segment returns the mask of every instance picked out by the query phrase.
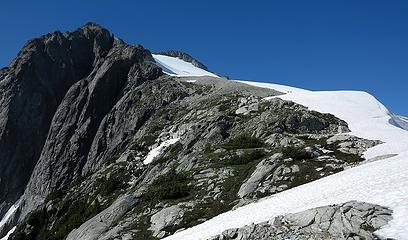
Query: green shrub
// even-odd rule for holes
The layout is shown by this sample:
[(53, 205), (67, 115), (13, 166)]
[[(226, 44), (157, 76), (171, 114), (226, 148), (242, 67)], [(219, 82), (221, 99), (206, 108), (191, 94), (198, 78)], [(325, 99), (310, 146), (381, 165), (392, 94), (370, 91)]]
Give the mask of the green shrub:
[(48, 216), (45, 208), (41, 208), (37, 210), (36, 210), (31, 213), (30, 214), (26, 221), (29, 225), (40, 228), (46, 221)]
[(258, 149), (254, 150), (249, 150), (245, 151), (242, 155), (235, 155), (227, 159), (221, 160), (220, 160), (223, 165), (244, 165), (254, 161), (262, 158), (266, 156), (266, 154), (263, 150), (259, 150)]
[(147, 198), (151, 200), (160, 200), (177, 199), (185, 197), (189, 195), (190, 188), (188, 185), (188, 180), (187, 176), (183, 173), (178, 173), (173, 169), (167, 173), (158, 177), (151, 185), (146, 195)]
[[(45, 208), (41, 208), (29, 214), (25, 223), (21, 228), (17, 228), (15, 234), (13, 235), (14, 239), (21, 240), (26, 239), (49, 240), (56, 240), (65, 239), (68, 234), (74, 229), (77, 228), (86, 221), (103, 210), (97, 201), (92, 205), (87, 204), (85, 201), (64, 201), (61, 208), (57, 214), (58, 220), (52, 224), (52, 229), (48, 229), (52, 216), (48, 214)], [(24, 232), (24, 225), (25, 225), (31, 225), (31, 230), (29, 236)]]
[(130, 149), (135, 151), (144, 152), (148, 152), (148, 148), (147, 147), (136, 142), (135, 142), (131, 144)]
[(121, 189), (125, 187), (122, 180), (124, 180), (117, 177), (113, 177), (113, 176), (109, 178), (110, 179), (104, 178), (98, 179), (99, 184), (98, 189), (98, 193), (102, 196), (106, 197), (111, 195), (112, 194), (116, 191)]
[(31, 229), (30, 233), (30, 237), (36, 237), (44, 226), (45, 226), (47, 222), (48, 216), (47, 212), (45, 208), (40, 208), (30, 213), (26, 218), (25, 222), (19, 226), (17, 228), (13, 234), (12, 235), (13, 239), (18, 240), (24, 240), (28, 238), (27, 234), (25, 233), (25, 229), (24, 225), (30, 225)]
[(78, 201), (74, 203), (67, 205), (68, 209), (66, 213), (56, 222), (51, 230), (41, 231), (37, 238), (37, 239), (41, 240), (50, 239), (55, 240), (60, 239), (64, 239), (73, 229), (77, 228), (89, 219), (97, 214), (103, 210), (100, 205), (96, 200), (96, 203), (92, 205), (87, 204), (85, 201)]
[(64, 197), (66, 193), (64, 190), (60, 189), (55, 189), (57, 190), (54, 190), (47, 195), (45, 202), (47, 202), (52, 201), (56, 199), (60, 199)]
[(219, 111), (223, 111), (224, 112), (231, 109), (231, 106), (229, 102), (222, 102), (219, 106)]
[(281, 151), (284, 156), (284, 157), (291, 158), (295, 160), (302, 160), (313, 159), (313, 156), (309, 153), (307, 152), (303, 149), (290, 146), (291, 147), (286, 147), (281, 150), (283, 151)]
[(230, 150), (233, 149), (237, 149), (256, 148), (262, 147), (265, 145), (264, 142), (257, 138), (253, 137), (248, 134), (243, 134), (231, 139), (223, 145), (223, 147)]
[(210, 143), (206, 143), (203, 150), (205, 154), (213, 153), (212, 152), (212, 145)]

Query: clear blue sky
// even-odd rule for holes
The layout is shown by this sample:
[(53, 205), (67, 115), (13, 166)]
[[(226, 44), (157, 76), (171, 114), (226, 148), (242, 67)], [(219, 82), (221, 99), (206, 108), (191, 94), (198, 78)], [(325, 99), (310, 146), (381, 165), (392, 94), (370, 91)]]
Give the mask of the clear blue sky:
[(364, 90), (374, 95), (395, 113), (408, 115), (408, 1), (402, 0), (329, 0), (269, 1), (265, 0), (241, 1), (223, 1), (219, 0), (193, 1), (162, 0), (148, 1), (109, 1), (105, 0), (95, 1), (55, 1), (46, 0), (42, 1), (3, 1), (0, 7), (1, 36), (0, 41), (0, 66), (6, 66), (28, 39), (59, 29), (63, 31), (72, 30), (89, 21), (98, 22), (129, 43), (139, 43), (153, 51), (176, 49), (187, 52), (199, 59), (215, 72), (235, 78), (279, 83), (317, 90), (335, 89), (350, 90)]

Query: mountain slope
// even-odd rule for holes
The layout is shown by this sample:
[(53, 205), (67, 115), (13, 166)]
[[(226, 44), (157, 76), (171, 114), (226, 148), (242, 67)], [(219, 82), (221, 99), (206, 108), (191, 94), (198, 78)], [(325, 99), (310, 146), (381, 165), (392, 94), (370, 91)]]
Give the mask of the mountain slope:
[[(4, 171), (1, 179), (19, 170), (19, 166), (30, 166), (21, 178), (14, 176), (22, 184), (12, 191), (9, 184), (0, 185), (0, 191), (8, 192), (10, 196), (0, 201), (0, 236), (14, 240), (73, 239), (154, 239), (168, 237), (172, 239), (202, 239), (220, 234), (224, 230), (285, 215), (281, 219), (287, 219), (324, 209), (334, 214), (347, 208), (351, 216), (364, 214), (364, 218), (352, 217), (335, 230), (308, 233), (311, 238), (322, 236), (335, 239), (350, 236), (376, 238), (376, 230), (387, 236), (397, 236), (404, 233), (405, 215), (406, 177), (402, 174), (406, 169), (405, 161), (406, 147), (394, 138), (405, 141), (406, 133), (400, 122), (369, 94), (358, 92), (315, 92), (279, 85), (232, 81), (217, 76), (207, 70), (205, 66), (187, 54), (175, 50), (153, 55), (141, 46), (126, 44), (97, 24), (90, 23), (73, 32), (49, 34), (34, 40), (18, 56), (14, 62), (23, 62), (21, 70), (31, 69), (36, 75), (25, 75), (13, 64), (0, 71), (0, 83), (11, 88), (1, 92), (4, 109), (0, 140), (11, 144), (19, 137), (7, 121), (15, 110), (12, 102), (32, 102), (31, 95), (37, 96), (31, 82), (43, 83), (39, 96), (58, 91), (52, 108), (46, 114), (41, 110), (46, 106), (42, 100), (29, 111), (20, 111), (20, 119), (27, 119), (37, 114), (43, 119), (40, 137), (35, 132), (17, 128), (31, 145), (24, 145), (26, 150), (32, 150), (37, 154), (28, 159), (17, 158), (11, 164), (9, 156), (20, 156), (14, 147), (0, 156), (0, 172)], [(257, 225), (257, 229), (275, 235), (267, 226)], [(72, 50), (79, 45), (87, 50), (79, 54)], [(336, 223), (339, 218), (330, 217), (329, 222)], [(44, 62), (56, 67), (49, 68), (42, 66)], [(299, 237), (302, 233), (293, 231), (292, 236)], [(295, 211), (302, 211), (294, 215), (287, 214)], [(71, 73), (80, 70), (81, 74)]]
[(284, 213), (301, 211), (311, 208), (354, 200), (369, 202), (390, 207), (394, 212), (394, 219), (378, 233), (385, 237), (404, 239), (408, 234), (408, 202), (406, 197), (408, 193), (408, 178), (405, 174), (408, 170), (408, 131), (395, 124), (395, 117), (380, 103), (372, 96), (363, 92), (337, 91), (315, 92), (273, 84), (240, 81), (244, 83), (273, 89), (287, 93), (278, 98), (290, 100), (308, 107), (313, 110), (330, 113), (344, 120), (348, 123), (353, 135), (364, 138), (380, 140), (384, 143), (369, 149), (364, 155), (369, 159), (382, 158), (386, 159), (362, 165), (322, 179), (275, 195), (258, 203), (251, 204), (228, 213), (223, 214), (202, 224), (174, 235), (166, 239), (203, 239), (218, 234), (227, 229), (240, 227), (253, 222), (262, 222)]

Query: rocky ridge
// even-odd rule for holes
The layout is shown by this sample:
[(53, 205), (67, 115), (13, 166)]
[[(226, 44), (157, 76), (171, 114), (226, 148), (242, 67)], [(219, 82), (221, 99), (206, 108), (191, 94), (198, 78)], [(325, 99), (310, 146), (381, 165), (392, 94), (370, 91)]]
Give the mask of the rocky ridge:
[(321, 207), (283, 216), (279, 216), (267, 222), (246, 226), (242, 228), (226, 230), (219, 236), (212, 238), (212, 240), (234, 240), (232, 239), (246, 240), (287, 239), (314, 239), (318, 240), (339, 239), (355, 240), (360, 239), (379, 239), (373, 232), (388, 223), (391, 219), (392, 211), (381, 206), (358, 202), (348, 202), (343, 204)]

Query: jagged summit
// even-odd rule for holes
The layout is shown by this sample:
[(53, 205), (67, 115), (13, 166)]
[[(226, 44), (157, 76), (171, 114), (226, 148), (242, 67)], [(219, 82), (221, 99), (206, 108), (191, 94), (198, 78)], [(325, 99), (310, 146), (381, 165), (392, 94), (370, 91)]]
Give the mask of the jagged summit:
[(79, 28), (80, 29), (86, 30), (101, 31), (108, 31), (108, 30), (99, 24), (94, 22), (88, 22), (86, 23)]
[[(145, 81), (156, 79), (163, 74), (161, 69), (154, 64), (152, 56), (149, 51), (138, 45), (115, 44), (113, 35), (109, 31), (94, 23), (89, 23), (74, 31), (63, 33), (57, 31), (29, 41), (10, 65), (2, 69), (0, 75), (0, 108), (0, 216), (22, 195), (25, 189), (27, 198), (33, 195), (40, 196), (46, 194), (56, 184), (61, 187), (70, 183), (80, 173), (98, 126), (105, 115), (130, 86), (137, 86)], [(63, 158), (70, 159), (71, 164), (78, 162), (77, 172), (73, 175), (60, 173), (58, 168), (49, 169), (50, 161), (60, 162)], [(88, 139), (72, 145), (62, 144), (60, 141), (71, 141), (82, 138)], [(31, 178), (31, 188), (26, 188), (33, 172), (44, 177)], [(82, 126), (83, 130), (75, 132), (69, 128)], [(75, 110), (71, 109), (67, 106), (75, 106)], [(72, 158), (73, 154), (79, 157)], [(54, 139), (57, 135), (59, 140)]]

